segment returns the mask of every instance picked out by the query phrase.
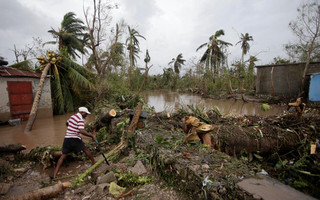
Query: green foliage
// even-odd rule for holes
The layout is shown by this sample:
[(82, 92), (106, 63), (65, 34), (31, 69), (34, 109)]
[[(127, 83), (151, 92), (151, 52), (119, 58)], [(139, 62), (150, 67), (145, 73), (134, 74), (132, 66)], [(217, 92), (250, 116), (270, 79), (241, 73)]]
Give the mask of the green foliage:
[(134, 83), (132, 88), (134, 89), (132, 90), (138, 91), (144, 79), (144, 72), (141, 72), (145, 70), (145, 68), (137, 68), (133, 71), (133, 75), (132, 79), (133, 83)]
[(174, 72), (179, 75), (180, 74), (181, 66), (184, 65), (184, 62), (187, 61), (183, 59), (182, 53), (180, 53), (177, 57), (172, 59), (173, 60), (169, 62), (168, 65), (173, 64)]
[(142, 151), (138, 149), (136, 149), (136, 153), (135, 156), (128, 159), (127, 158), (127, 162), (128, 166), (132, 166), (139, 160), (144, 163), (149, 163), (149, 155)]
[(9, 166), (1, 166), (0, 169), (0, 177), (3, 177), (10, 176), (14, 175), (14, 173)]
[(62, 59), (60, 63), (51, 64), (48, 73), (50, 76), (50, 81), (53, 110), (54, 114), (63, 114), (69, 112), (73, 112), (75, 108), (81, 105), (86, 105), (92, 94), (94, 87), (94, 75), (85, 68), (69, 59), (65, 52), (62, 48), (60, 51)]
[(293, 185), (295, 188), (299, 188), (301, 189), (309, 186), (308, 185), (306, 182), (300, 181), (294, 181)]
[(59, 46), (58, 45), (59, 50), (64, 49), (66, 50), (68, 57), (70, 56), (71, 58), (76, 59), (76, 57), (80, 57), (77, 53), (77, 51), (81, 53), (85, 53), (85, 48), (84, 48), (86, 41), (87, 38), (88, 40), (88, 34), (84, 32), (87, 29), (81, 19), (75, 17), (77, 16), (72, 12), (69, 12), (65, 14), (63, 19), (61, 23), (61, 27), (60, 27), (57, 32), (56, 30), (52, 28), (48, 32), (52, 34), (52, 35), (56, 40), (57, 41), (52, 41), (45, 43), (48, 44), (58, 44)]
[(270, 105), (266, 104), (262, 104), (261, 107), (262, 112), (263, 111), (267, 111), (270, 110)]
[(117, 125), (117, 129), (121, 130), (126, 126), (129, 124), (130, 119), (129, 118), (125, 118), (122, 122), (117, 123), (116, 127)]
[(108, 135), (106, 134), (107, 132), (106, 127), (101, 128), (98, 132), (97, 131), (96, 137), (98, 141), (102, 141), (108, 139)]
[(166, 142), (162, 136), (156, 136), (155, 139), (156, 140), (158, 144), (163, 145), (168, 145), (169, 143), (167, 140)]
[(31, 72), (32, 72), (35, 70), (31, 68), (30, 65), (31, 63), (27, 60), (25, 61), (24, 61), (8, 66), (9, 67), (15, 68), (21, 70), (25, 70)]
[(123, 187), (133, 187), (139, 185), (143, 185), (148, 184), (153, 182), (153, 178), (152, 177), (144, 176), (140, 176), (133, 174), (130, 172), (123, 174), (116, 174), (116, 175), (118, 178), (118, 184)]
[(291, 63), (290, 60), (283, 58), (282, 59), (279, 55), (278, 57), (273, 58), (273, 62), (270, 64), (287, 64)]

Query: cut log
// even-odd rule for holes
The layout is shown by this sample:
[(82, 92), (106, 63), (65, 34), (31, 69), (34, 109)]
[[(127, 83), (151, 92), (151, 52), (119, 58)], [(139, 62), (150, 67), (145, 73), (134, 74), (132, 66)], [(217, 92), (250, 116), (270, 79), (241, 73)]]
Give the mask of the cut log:
[(213, 130), (213, 126), (200, 121), (198, 118), (191, 116), (187, 116), (182, 119), (184, 133), (185, 132), (189, 134), (184, 138), (183, 142), (187, 141), (196, 140), (200, 139), (202, 143), (211, 147), (213, 147), (212, 143), (211, 138), (210, 132)]
[(247, 153), (258, 151), (263, 154), (272, 153), (278, 151), (289, 151), (295, 148), (300, 139), (299, 135), (293, 132), (282, 129), (278, 127), (270, 126), (265, 126), (260, 128), (256, 127), (241, 127), (234, 125), (225, 125), (221, 126), (215, 126), (213, 132), (214, 135), (213, 140), (213, 144), (215, 144), (215, 148), (225, 152), (231, 155), (235, 153), (239, 153), (243, 150), (249, 152)]
[(62, 154), (62, 151), (55, 151), (48, 150), (44, 151), (42, 156), (41, 161), (40, 161), (43, 166), (43, 169), (45, 169), (53, 165), (55, 165), (55, 163)]
[(65, 189), (69, 187), (71, 183), (69, 182), (63, 182), (65, 183), (60, 183), (55, 185), (40, 189), (32, 191), (26, 194), (19, 196), (14, 199), (18, 200), (42, 200), (54, 197), (64, 190)]
[(290, 103), (288, 103), (288, 106), (291, 107), (295, 107), (299, 118), (301, 118), (306, 107), (306, 104), (302, 102), (302, 99), (301, 98), (297, 98), (296, 102)]
[(100, 117), (97, 121), (95, 125), (95, 128), (93, 128), (97, 131), (99, 131), (99, 129), (105, 126), (109, 130), (111, 124), (111, 120), (116, 117), (117, 114), (115, 110), (113, 109), (112, 109), (108, 111)]
[(8, 145), (0, 145), (0, 153), (18, 153), (26, 149), (26, 146), (21, 144), (10, 144)]

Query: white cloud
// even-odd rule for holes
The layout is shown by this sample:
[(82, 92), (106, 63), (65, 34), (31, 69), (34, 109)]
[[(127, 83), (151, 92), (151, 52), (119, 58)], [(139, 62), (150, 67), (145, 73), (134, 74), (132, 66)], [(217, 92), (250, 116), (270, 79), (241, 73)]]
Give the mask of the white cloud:
[[(239, 41), (239, 34), (249, 33), (255, 39), (251, 44), (250, 55), (258, 54), (259, 64), (269, 64), (275, 56), (284, 56), (283, 45), (294, 39), (288, 27), (288, 23), (296, 18), (298, 6), (303, 2), (299, 0), (228, 0), (221, 1), (215, 0), (187, 0), (183, 1), (173, 0), (118, 0), (119, 9), (113, 10), (114, 22), (123, 18), (127, 24), (136, 29), (145, 37), (147, 41), (140, 40), (141, 46), (140, 62), (142, 66), (145, 49), (148, 48), (151, 56), (151, 64), (155, 65), (151, 69), (150, 74), (163, 73), (160, 67), (167, 67), (168, 62), (181, 52), (186, 60), (194, 56), (200, 57), (204, 50), (196, 52), (196, 48), (207, 41), (210, 36), (220, 29), (225, 30), (225, 35), (220, 39), (234, 44)], [(13, 49), (13, 44), (17, 44), (21, 49), (26, 44), (32, 42), (32, 37), (40, 36), (46, 41), (53, 39), (47, 31), (52, 27), (56, 29), (59, 27), (64, 14), (71, 11), (75, 13), (79, 18), (84, 19), (83, 12), (83, 3), (86, 8), (91, 4), (90, 0), (81, 1), (77, 0), (1, 0), (0, 5), (0, 34), (1, 42), (0, 55), (7, 58), (10, 62), (13, 61), (13, 53), (7, 49)], [(229, 62), (241, 57), (240, 45), (230, 47)]]

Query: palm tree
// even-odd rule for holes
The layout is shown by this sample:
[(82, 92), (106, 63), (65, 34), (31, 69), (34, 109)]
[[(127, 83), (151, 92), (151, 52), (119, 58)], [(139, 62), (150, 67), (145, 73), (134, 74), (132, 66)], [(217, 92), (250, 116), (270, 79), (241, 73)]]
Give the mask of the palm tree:
[(248, 73), (246, 75), (247, 82), (249, 87), (253, 88), (253, 87), (255, 84), (255, 80), (254, 76), (255, 77), (254, 73), (255, 61), (256, 63), (259, 59), (255, 56), (250, 56), (250, 58), (246, 61), (249, 62)]
[(132, 76), (133, 69), (135, 65), (136, 61), (136, 58), (139, 58), (138, 53), (140, 52), (139, 41), (138, 39), (139, 37), (145, 39), (142, 35), (140, 35), (138, 31), (134, 29), (131, 29), (129, 25), (128, 27), (129, 36), (126, 40), (127, 50), (128, 48), (130, 61), (129, 71), (129, 75), (128, 73), (129, 79), (130, 88), (131, 90), (133, 89)]
[(177, 57), (172, 59), (173, 60), (168, 63), (169, 65), (173, 63), (174, 71), (175, 73), (179, 75), (182, 64), (183, 66), (185, 61), (183, 58), (182, 53), (180, 53)]
[(162, 79), (163, 81), (163, 86), (170, 86), (174, 75), (174, 72), (172, 68), (164, 68), (163, 71)]
[(56, 41), (52, 41), (44, 43), (46, 44), (54, 44), (58, 43), (58, 47), (60, 51), (65, 48), (69, 56), (74, 59), (77, 57), (81, 57), (77, 54), (77, 50), (78, 51), (83, 54), (85, 53), (85, 44), (88, 39), (88, 34), (83, 32), (87, 30), (87, 29), (81, 19), (75, 17), (77, 16), (72, 12), (69, 12), (65, 14), (63, 19), (61, 23), (61, 26), (58, 31), (52, 28), (48, 32), (52, 34)]
[(250, 46), (248, 42), (251, 41), (253, 41), (253, 37), (251, 36), (247, 33), (244, 34), (244, 35), (241, 33), (240, 41), (237, 42), (236, 44), (237, 44), (241, 43), (242, 55), (241, 59), (242, 67), (244, 66), (244, 56), (249, 52)]
[(218, 72), (218, 64), (222, 62), (224, 60), (225, 56), (223, 52), (223, 47), (227, 47), (233, 44), (218, 39), (219, 37), (224, 35), (224, 30), (221, 29), (217, 31), (216, 30), (215, 34), (209, 37), (209, 42), (207, 42), (199, 46), (196, 50), (197, 51), (205, 47), (207, 48), (200, 60), (200, 62), (206, 62), (207, 73), (209, 70), (209, 65), (211, 68), (211, 73), (213, 67), (213, 72), (216, 77), (219, 73)]
[(41, 95), (42, 94), (42, 90), (44, 85), (44, 82), (47, 76), (48, 71), (51, 66), (51, 64), (52, 63), (48, 62), (43, 69), (42, 72), (40, 79), (38, 88), (34, 99), (32, 107), (30, 112), (28, 121), (25, 128), (25, 132), (27, 132), (31, 131), (33, 125), (35, 120)]
[(110, 63), (108, 63), (114, 67), (114, 70), (115, 72), (118, 66), (122, 66), (124, 62), (124, 55), (125, 57), (124, 47), (123, 43), (117, 42), (118, 43), (114, 43), (110, 48), (110, 54), (111, 58), (110, 59)]
[(85, 68), (83, 66), (79, 65), (68, 58), (64, 56), (60, 65), (55, 65), (49, 69), (48, 75), (51, 75), (51, 87), (53, 106), (53, 110), (55, 114), (62, 114), (74, 111), (74, 107), (86, 101), (90, 92), (94, 89), (94, 75)]
[(255, 61), (256, 63), (259, 59), (255, 56), (250, 56), (250, 57), (247, 61), (249, 62), (248, 73), (251, 75), (253, 75), (253, 70), (255, 65)]

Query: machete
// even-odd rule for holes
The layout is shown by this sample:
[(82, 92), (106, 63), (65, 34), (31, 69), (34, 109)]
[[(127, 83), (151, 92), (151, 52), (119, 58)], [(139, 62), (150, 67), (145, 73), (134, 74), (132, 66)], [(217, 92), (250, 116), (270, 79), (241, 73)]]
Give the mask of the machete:
[[(97, 146), (95, 149), (99, 152), (101, 151), (100, 146), (98, 142), (98, 140), (94, 141), (96, 142)], [(105, 160), (106, 164), (109, 165), (110, 165), (107, 159), (103, 153), (102, 151), (101, 153), (102, 155)]]

